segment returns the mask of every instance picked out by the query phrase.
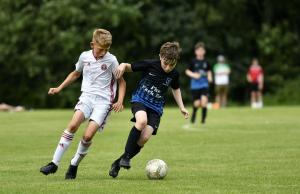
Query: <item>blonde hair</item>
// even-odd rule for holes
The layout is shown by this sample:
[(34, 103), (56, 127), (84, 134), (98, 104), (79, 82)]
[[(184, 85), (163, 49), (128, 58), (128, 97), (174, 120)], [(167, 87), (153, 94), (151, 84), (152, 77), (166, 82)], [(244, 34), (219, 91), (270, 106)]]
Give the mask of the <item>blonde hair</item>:
[(92, 41), (96, 44), (97, 44), (106, 49), (109, 49), (112, 43), (112, 36), (110, 32), (104, 29), (96, 29), (93, 33), (93, 37)]
[(167, 42), (163, 44), (160, 49), (160, 56), (163, 60), (164, 58), (165, 63), (172, 66), (176, 65), (177, 61), (180, 57), (181, 50), (180, 46), (178, 42)]

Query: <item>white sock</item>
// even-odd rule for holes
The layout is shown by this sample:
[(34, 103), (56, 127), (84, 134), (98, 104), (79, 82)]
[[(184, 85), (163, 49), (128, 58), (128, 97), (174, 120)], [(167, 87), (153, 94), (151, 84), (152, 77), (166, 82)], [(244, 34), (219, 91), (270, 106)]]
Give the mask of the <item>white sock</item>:
[(63, 133), (61, 137), (55, 152), (53, 156), (53, 158), (52, 162), (56, 164), (57, 165), (59, 165), (59, 163), (63, 155), (70, 145), (74, 136), (74, 134), (67, 131), (67, 128)]
[(90, 146), (92, 142), (91, 141), (87, 142), (82, 139), (79, 143), (76, 154), (74, 156), (72, 160), (71, 161), (71, 165), (76, 166), (78, 166), (81, 161), (86, 155), (88, 152), (89, 146)]

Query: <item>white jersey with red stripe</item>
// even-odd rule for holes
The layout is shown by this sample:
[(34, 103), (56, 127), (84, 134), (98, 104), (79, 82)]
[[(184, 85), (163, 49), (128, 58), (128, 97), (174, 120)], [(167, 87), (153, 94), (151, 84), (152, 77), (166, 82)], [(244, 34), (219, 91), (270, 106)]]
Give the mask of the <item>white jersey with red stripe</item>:
[(116, 57), (112, 53), (107, 52), (102, 59), (96, 60), (93, 54), (92, 50), (83, 52), (80, 56), (79, 59), (75, 66), (76, 66), (76, 71), (83, 73), (83, 77), (81, 89), (82, 93), (92, 94), (99, 96), (103, 99), (103, 104), (112, 104), (115, 97), (117, 85), (115, 79), (114, 72), (119, 64)]

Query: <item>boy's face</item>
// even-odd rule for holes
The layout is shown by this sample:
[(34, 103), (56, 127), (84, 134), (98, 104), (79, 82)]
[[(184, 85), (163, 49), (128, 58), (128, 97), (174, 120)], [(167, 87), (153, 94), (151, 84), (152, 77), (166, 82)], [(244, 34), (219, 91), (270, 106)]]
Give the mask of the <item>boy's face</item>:
[(206, 52), (204, 48), (202, 47), (198, 47), (200, 48), (195, 49), (195, 53), (196, 57), (197, 58), (201, 59), (204, 58)]
[(254, 66), (258, 66), (259, 64), (258, 60), (254, 59), (252, 61), (252, 65)]
[(174, 68), (175, 68), (176, 64), (174, 65), (166, 64), (164, 59), (160, 57), (161, 65), (162, 69), (167, 73), (171, 72)]
[(91, 44), (91, 47), (93, 50), (94, 57), (97, 59), (103, 58), (106, 53), (108, 52), (108, 48), (104, 48), (102, 47), (98, 44), (94, 42), (89, 43)]

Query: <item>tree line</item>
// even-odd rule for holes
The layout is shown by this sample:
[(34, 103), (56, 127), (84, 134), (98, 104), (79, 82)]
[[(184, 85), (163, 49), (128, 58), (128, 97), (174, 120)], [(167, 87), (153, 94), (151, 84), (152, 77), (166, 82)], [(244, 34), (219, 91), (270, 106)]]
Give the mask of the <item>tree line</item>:
[[(287, 1), (283, 3), (276, 0), (205, 0), (201, 1), (193, 0), (186, 1), (174, 0), (147, 0), (143, 1), (135, 0), (97, 0), (93, 1), (75, 0), (20, 0), (16, 1), (2, 0), (0, 4), (1, 9), (0, 16), (0, 101), (12, 104), (20, 104), (30, 107), (72, 107), (80, 93), (80, 81), (76, 82), (56, 97), (51, 97), (47, 95), (48, 88), (58, 85), (74, 67), (81, 52), (90, 49), (89, 44), (93, 30), (97, 28), (105, 28), (111, 31), (113, 38), (111, 52), (117, 56), (120, 62), (130, 62), (146, 58), (158, 57), (160, 45), (167, 41), (179, 41), (183, 50), (178, 69), (181, 73), (181, 85), (184, 101), (190, 101), (189, 80), (183, 73), (190, 60), (194, 57), (193, 46), (198, 41), (206, 42), (207, 58), (210, 63), (215, 64), (218, 53), (225, 55), (232, 69), (230, 90), (230, 101), (242, 104), (247, 101), (247, 86), (245, 76), (252, 57), (258, 57), (265, 72), (265, 92), (268, 103), (279, 104), (300, 104), (299, 75), (300, 71), (299, 58), (300, 48), (299, 33), (300, 17), (298, 13), (300, 1)], [(130, 75), (126, 77), (129, 94), (133, 90), (136, 84), (138, 77)]]

